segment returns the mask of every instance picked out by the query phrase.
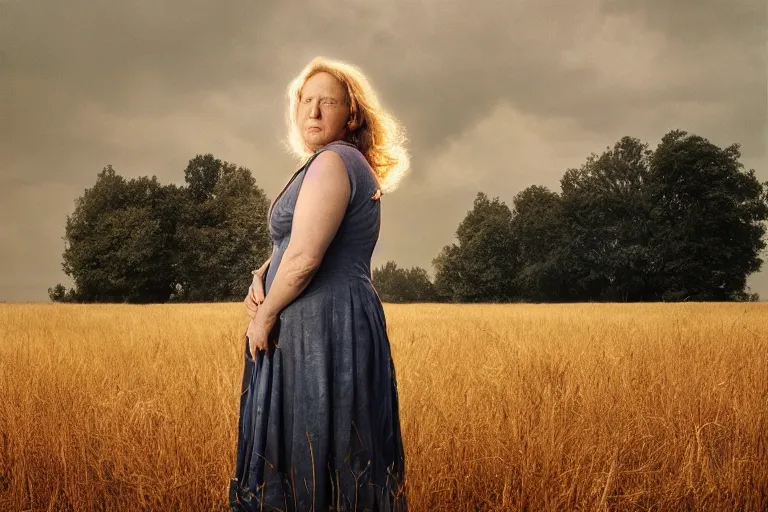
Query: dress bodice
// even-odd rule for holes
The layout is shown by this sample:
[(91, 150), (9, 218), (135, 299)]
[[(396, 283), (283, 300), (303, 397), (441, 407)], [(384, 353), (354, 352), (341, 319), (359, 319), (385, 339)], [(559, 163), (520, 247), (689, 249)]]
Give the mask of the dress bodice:
[(339, 154), (345, 165), (350, 182), (351, 191), (348, 205), (343, 219), (334, 238), (326, 251), (321, 265), (308, 288), (319, 286), (329, 281), (353, 279), (357, 278), (371, 280), (371, 258), (379, 236), (380, 228), (380, 204), (377, 179), (371, 167), (361, 152), (352, 144), (342, 141), (334, 141), (315, 152), (308, 160), (303, 167), (294, 174), (284, 189), (275, 199), (269, 213), (269, 230), (273, 245), (272, 257), (266, 277), (265, 289), (267, 293), (291, 236), (294, 208), (306, 173), (314, 158), (323, 151), (332, 150)]

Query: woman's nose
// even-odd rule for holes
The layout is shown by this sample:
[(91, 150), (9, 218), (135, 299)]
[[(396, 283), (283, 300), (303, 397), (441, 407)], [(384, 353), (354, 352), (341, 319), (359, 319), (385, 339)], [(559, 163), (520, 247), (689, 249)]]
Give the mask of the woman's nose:
[(318, 105), (317, 103), (313, 103), (310, 109), (310, 117), (314, 118), (319, 117), (320, 110)]

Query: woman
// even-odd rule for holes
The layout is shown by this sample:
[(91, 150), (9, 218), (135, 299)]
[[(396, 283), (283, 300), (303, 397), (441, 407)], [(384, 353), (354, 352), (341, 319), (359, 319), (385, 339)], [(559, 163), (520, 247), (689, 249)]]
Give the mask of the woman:
[(371, 257), (380, 232), (380, 193), (392, 190), (409, 167), (402, 132), (396, 121), (380, 107), (376, 96), (361, 71), (344, 63), (315, 58), (288, 87), (288, 145), (305, 162), (273, 202), (268, 217), (273, 246), (272, 256), (254, 273), (254, 281), (245, 300), (251, 319), (246, 334), (245, 365), (241, 394), (236, 471), (230, 485), (230, 506), (233, 511), (265, 510), (298, 511), (407, 511), (404, 489), (405, 465), (400, 427), (396, 379), (381, 301), (371, 282)]

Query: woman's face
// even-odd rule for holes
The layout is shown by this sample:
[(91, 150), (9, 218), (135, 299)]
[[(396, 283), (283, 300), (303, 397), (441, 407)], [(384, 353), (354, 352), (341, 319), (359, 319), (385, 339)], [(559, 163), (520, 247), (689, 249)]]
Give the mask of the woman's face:
[(338, 80), (327, 72), (319, 72), (310, 77), (304, 84), (300, 93), (297, 112), (297, 123), (304, 142), (311, 151), (315, 151), (329, 143), (338, 140), (343, 140), (347, 133), (347, 124), (350, 112), (346, 99), (346, 90)]

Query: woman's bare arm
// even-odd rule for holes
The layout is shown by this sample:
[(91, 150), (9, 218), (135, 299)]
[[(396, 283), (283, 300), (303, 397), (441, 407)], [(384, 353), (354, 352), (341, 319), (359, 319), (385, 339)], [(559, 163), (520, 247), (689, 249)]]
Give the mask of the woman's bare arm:
[(295, 206), (290, 240), (276, 272), (268, 294), (260, 307), (269, 318), (274, 318), (306, 288), (322, 262), (324, 254), (334, 237), (343, 219), (350, 197), (351, 191), (346, 167), (338, 154), (329, 150), (318, 155), (307, 170)]

